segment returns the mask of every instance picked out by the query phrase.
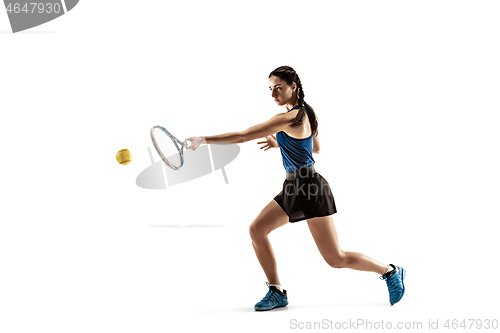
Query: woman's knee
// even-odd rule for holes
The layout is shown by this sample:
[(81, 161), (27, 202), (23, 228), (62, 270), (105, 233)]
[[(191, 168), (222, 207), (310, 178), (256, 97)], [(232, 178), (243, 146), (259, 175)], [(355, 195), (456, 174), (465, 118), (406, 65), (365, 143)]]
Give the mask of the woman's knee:
[(249, 232), (252, 238), (253, 239), (257, 239), (262, 237), (266, 237), (270, 232), (282, 226), (286, 225), (289, 221), (288, 217), (281, 207), (277, 204), (275, 200), (272, 200), (258, 215), (250, 225), (249, 228)]
[(262, 229), (256, 221), (255, 221), (251, 223), (249, 227), (249, 232), (250, 236), (252, 239), (253, 240), (259, 239), (260, 237), (268, 235), (262, 230)]
[(265, 220), (258, 218), (257, 218), (250, 224), (249, 228), (249, 232), (252, 239), (257, 239), (257, 240), (263, 237), (267, 237), (267, 236), (272, 230), (270, 224), (265, 222)]
[(346, 253), (342, 251), (341, 253), (335, 255), (329, 256), (324, 258), (328, 265), (334, 268), (344, 268), (348, 266), (347, 263), (347, 258), (345, 254)]

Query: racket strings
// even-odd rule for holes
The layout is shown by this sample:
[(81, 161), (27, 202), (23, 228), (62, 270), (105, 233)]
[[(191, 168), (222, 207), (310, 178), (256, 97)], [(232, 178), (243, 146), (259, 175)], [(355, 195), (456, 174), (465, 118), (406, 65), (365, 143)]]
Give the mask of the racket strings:
[(181, 160), (179, 151), (176, 145), (168, 135), (160, 129), (154, 128), (153, 135), (159, 149), (164, 158), (168, 160), (170, 163), (176, 167), (181, 167)]

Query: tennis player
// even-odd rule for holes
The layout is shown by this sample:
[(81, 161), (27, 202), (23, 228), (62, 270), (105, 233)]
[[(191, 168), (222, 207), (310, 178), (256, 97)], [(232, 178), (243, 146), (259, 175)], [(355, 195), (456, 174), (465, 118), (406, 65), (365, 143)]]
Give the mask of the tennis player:
[(188, 149), (195, 149), (203, 144), (241, 143), (265, 137), (265, 141), (256, 142), (266, 151), (271, 148), (280, 148), (286, 175), (281, 192), (267, 204), (250, 225), (249, 230), (256, 256), (267, 278), (268, 291), (264, 298), (254, 306), (255, 310), (270, 310), (274, 308), (288, 306), (287, 291), (283, 289), (278, 274), (275, 256), (268, 237), (270, 232), (286, 224), (306, 220), (315, 242), (323, 258), (331, 267), (373, 272), (380, 274), (380, 278), (386, 281), (391, 306), (400, 301), (404, 294), (405, 269), (393, 264), (384, 264), (361, 253), (344, 251), (340, 248), (337, 234), (332, 215), (337, 212), (335, 202), (328, 182), (315, 170), (313, 153), (319, 153), (320, 147), (318, 136), (318, 122), (314, 111), (311, 106), (304, 101), (304, 93), (300, 79), (294, 69), (288, 66), (281, 66), (269, 74), (269, 86), (272, 97), (278, 105), (286, 107), (286, 112), (280, 113), (263, 123), (250, 127), (243, 131), (210, 136), (188, 138), (192, 143)]

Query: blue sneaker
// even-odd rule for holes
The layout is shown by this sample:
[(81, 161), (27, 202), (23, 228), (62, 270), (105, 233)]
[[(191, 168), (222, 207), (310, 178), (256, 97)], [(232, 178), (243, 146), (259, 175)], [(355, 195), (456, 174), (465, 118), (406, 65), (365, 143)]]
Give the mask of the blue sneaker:
[(386, 281), (390, 296), (390, 301), (391, 305), (393, 305), (401, 300), (404, 294), (405, 290), (404, 283), (404, 279), (407, 272), (401, 267), (396, 266), (392, 264), (389, 265), (395, 269), (385, 274), (380, 276), (380, 279), (386, 280)]
[(259, 311), (266, 310), (270, 310), (277, 307), (284, 307), (288, 305), (288, 302), (286, 290), (281, 291), (274, 286), (270, 286), (269, 282), (265, 282), (269, 288), (269, 291), (261, 301), (256, 304), (254, 308)]

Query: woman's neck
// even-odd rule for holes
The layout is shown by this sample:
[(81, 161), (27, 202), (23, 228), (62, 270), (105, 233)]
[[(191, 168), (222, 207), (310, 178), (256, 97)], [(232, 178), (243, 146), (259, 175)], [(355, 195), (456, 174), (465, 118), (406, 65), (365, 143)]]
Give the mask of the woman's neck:
[(287, 109), (287, 112), (291, 110), (294, 107), (298, 105), (298, 101), (296, 100), (292, 103), (286, 103), (285, 105)]

